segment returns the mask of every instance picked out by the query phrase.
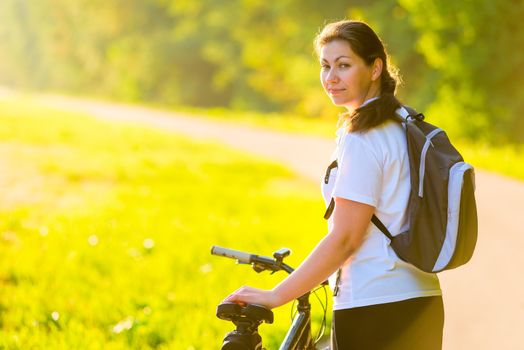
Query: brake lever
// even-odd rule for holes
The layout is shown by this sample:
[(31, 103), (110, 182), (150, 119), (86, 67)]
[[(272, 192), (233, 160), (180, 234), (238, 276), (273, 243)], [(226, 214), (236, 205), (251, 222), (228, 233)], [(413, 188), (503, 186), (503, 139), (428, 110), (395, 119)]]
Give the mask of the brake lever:
[(255, 272), (256, 271), (258, 273), (262, 272), (266, 270), (266, 267), (265, 266), (261, 264), (253, 263), (252, 266)]
[(272, 274), (281, 270), (281, 267), (277, 265), (271, 265), (260, 263), (255, 262), (251, 264), (253, 268), (257, 273), (267, 270)]

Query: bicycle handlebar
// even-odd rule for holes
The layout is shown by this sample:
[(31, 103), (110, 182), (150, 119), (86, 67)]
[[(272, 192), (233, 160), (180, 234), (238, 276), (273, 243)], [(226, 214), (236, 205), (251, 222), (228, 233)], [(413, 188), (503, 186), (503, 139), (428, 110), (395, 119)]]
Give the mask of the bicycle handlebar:
[(217, 246), (213, 246), (211, 250), (211, 254), (230, 258), (238, 260), (238, 262), (248, 264), (252, 263), (254, 255), (236, 250), (231, 249)]
[(211, 254), (235, 259), (240, 263), (252, 265), (255, 271), (260, 272), (264, 270), (269, 270), (275, 272), (282, 270), (286, 271), (288, 274), (292, 273), (294, 269), (287, 264), (283, 263), (283, 259), (288, 255), (290, 251), (286, 249), (274, 253), (275, 259), (270, 257), (261, 256), (227, 248), (217, 246), (213, 246), (211, 250)]

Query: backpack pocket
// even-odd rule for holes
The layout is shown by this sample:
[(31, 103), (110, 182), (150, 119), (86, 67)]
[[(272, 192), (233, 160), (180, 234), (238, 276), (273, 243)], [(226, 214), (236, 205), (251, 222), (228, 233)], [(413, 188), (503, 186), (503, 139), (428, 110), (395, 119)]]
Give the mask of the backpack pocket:
[[(472, 244), (466, 242), (473, 240), (473, 248), (476, 241), (476, 208), (473, 195), (474, 189), (474, 175), (472, 166), (464, 162), (458, 162), (450, 168), (448, 188), (448, 207), (446, 233), (444, 239), (438, 258), (432, 271), (437, 272), (447, 268), (451, 268), (452, 260), (459, 265), (465, 263), (471, 256), (473, 249), (469, 249)], [(464, 222), (465, 218), (464, 211), (471, 212), (473, 209), (475, 213), (474, 218), (475, 228)], [(466, 231), (474, 231), (474, 237), (472, 237), (473, 232)], [(473, 197), (473, 203), (470, 202)], [(474, 217), (469, 214), (468, 217)]]

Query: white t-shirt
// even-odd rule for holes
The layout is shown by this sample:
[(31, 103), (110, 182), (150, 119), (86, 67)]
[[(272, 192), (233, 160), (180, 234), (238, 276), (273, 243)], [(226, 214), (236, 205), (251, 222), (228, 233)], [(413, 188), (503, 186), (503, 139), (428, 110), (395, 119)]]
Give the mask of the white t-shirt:
[[(401, 125), (393, 121), (389, 121), (366, 132), (347, 133), (344, 127), (337, 132), (337, 147), (331, 159), (338, 161), (338, 168), (332, 169), (327, 185), (322, 180), (322, 190), (326, 206), (330, 203), (332, 197), (339, 197), (367, 204), (376, 208), (375, 214), (394, 236), (408, 228), (407, 208), (410, 191), (409, 158), (408, 158), (405, 131)], [(338, 294), (334, 299), (334, 310), (399, 301), (417, 297), (442, 295), (437, 275), (424, 272), (398, 258), (389, 244), (390, 240), (373, 224), (369, 224), (362, 246), (343, 264)], [(332, 289), (336, 280), (336, 273), (329, 278)], [(330, 230), (332, 226), (333, 215), (327, 223)]]

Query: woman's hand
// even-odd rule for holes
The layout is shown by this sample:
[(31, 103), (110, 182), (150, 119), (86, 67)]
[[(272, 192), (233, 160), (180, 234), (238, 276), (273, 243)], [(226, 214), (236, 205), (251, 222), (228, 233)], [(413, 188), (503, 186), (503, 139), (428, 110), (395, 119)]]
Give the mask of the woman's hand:
[(243, 286), (234, 292), (225, 299), (224, 298), (224, 302), (233, 302), (244, 306), (247, 304), (256, 304), (264, 306), (270, 309), (274, 308), (281, 305), (275, 292), (271, 290), (264, 290), (247, 286)]

